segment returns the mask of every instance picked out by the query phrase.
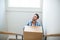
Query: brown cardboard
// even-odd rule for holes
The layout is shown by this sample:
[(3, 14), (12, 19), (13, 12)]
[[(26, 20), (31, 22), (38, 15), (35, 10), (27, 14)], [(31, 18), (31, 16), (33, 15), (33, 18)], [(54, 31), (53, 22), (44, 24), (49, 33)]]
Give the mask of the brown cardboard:
[[(30, 31), (30, 29), (29, 28), (33, 28), (28, 26), (28, 27), (25, 27), (26, 29), (24, 29), (24, 40), (42, 40), (42, 37), (43, 37), (43, 33), (40, 31), (37, 30), (37, 31), (36, 30), (34, 31), (34, 30), (32, 30)], [(34, 27), (35, 29), (40, 27)], [(29, 30), (26, 30), (28, 28)], [(36, 32), (35, 32), (36, 31)]]

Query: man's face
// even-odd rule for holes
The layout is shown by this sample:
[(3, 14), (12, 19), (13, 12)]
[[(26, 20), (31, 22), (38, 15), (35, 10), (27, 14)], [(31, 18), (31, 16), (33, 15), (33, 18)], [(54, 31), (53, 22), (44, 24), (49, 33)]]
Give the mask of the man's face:
[(35, 14), (33, 17), (33, 21), (36, 21), (37, 20), (37, 16)]

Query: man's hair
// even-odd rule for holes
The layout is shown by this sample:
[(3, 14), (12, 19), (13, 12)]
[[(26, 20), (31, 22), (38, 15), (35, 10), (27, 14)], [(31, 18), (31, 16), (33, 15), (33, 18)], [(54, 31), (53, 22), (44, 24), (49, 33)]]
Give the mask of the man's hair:
[(37, 17), (37, 19), (39, 19), (39, 15), (37, 13), (35, 14)]

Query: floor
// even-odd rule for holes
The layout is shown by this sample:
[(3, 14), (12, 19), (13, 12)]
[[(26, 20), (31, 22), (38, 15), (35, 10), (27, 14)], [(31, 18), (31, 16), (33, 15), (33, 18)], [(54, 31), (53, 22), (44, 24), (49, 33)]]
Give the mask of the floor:
[[(16, 39), (8, 39), (11, 40), (16, 40)], [(18, 39), (17, 40), (21, 40), (22, 39)]]

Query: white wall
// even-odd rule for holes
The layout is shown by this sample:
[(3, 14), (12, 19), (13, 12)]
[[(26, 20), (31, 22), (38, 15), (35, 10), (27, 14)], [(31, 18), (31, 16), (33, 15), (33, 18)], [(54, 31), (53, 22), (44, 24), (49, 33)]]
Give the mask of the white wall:
[[(36, 9), (35, 7), (35, 9), (31, 8), (8, 8), (7, 11), (7, 17), (8, 29), (9, 32), (13, 32), (21, 34), (23, 34), (23, 27), (26, 26), (29, 21), (31, 21), (32, 18), (35, 13), (38, 13), (40, 15), (40, 19), (37, 21), (42, 22), (42, 13), (40, 9)], [(10, 34), (8, 38), (16, 38), (14, 36), (10, 36)], [(42, 23), (41, 24), (42, 26)]]
[(42, 19), (42, 11), (41, 13), (39, 9), (31, 9), (25, 8), (27, 9), (23, 8), (10, 8), (9, 10), (8, 8), (7, 15), (8, 27), (8, 31), (19, 33), (23, 33), (23, 29), (22, 28), (27, 25), (27, 22), (31, 21), (32, 17), (35, 13), (35, 12), (39, 14), (40, 16), (39, 23)]
[[(6, 20), (5, 9), (5, 0), (0, 0), (0, 31), (7, 31), (6, 24)], [(7, 38), (6, 37), (5, 35), (1, 35), (0, 33), (0, 40), (3, 39)]]
[(4, 0), (0, 0), (0, 31), (4, 29), (2, 29), (5, 25), (5, 1)]
[[(46, 33), (47, 31), (47, 34), (56, 34), (56, 33), (60, 34), (60, 10), (59, 12), (60, 9), (59, 4), (60, 6), (59, 2), (60, 4), (60, 0), (43, 0), (43, 26), (45, 30)], [(57, 38), (49, 37), (48, 40), (60, 40), (60, 39)]]

